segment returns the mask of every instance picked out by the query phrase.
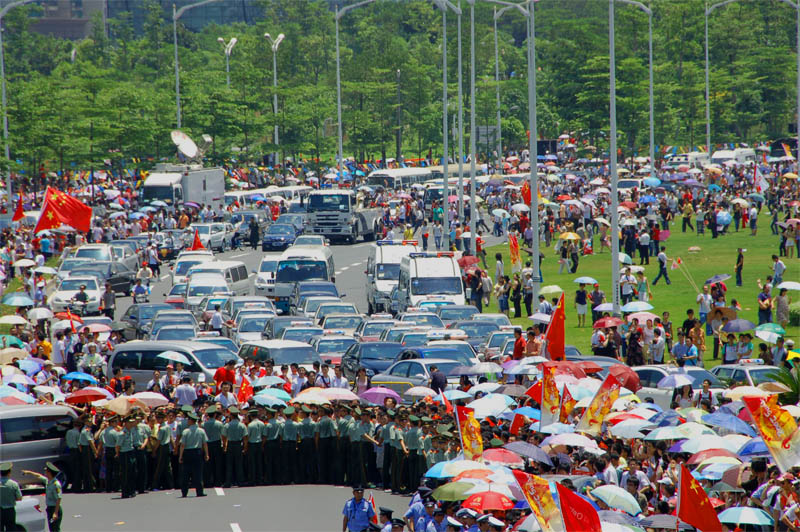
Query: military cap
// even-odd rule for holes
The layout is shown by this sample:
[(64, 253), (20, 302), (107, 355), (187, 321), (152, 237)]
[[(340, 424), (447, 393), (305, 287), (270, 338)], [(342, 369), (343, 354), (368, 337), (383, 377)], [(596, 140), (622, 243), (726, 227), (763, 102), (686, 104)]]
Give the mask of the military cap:
[(352, 488), (353, 491), (364, 491), (364, 486), (360, 484), (354, 484)]
[(311, 413), (312, 411), (308, 406), (304, 405), (302, 405), (301, 410), (305, 413)]
[(478, 522), (483, 522), (488, 520), (491, 515), (487, 513), (487, 514), (482, 515), (479, 517), (477, 519)]
[(401, 530), (405, 527), (405, 523), (402, 519), (398, 518), (395, 518), (391, 520), (392, 528), (399, 527), (401, 528)]
[(491, 515), (489, 515), (488, 520), (490, 526), (497, 527), (505, 527), (505, 524), (500, 520)]
[(478, 513), (476, 511), (469, 508), (461, 508), (455, 515), (459, 518), (476, 518), (478, 517)]
[(54, 464), (53, 463), (48, 461), (45, 465), (46, 469), (50, 471), (55, 474), (59, 473), (60, 469)]
[(448, 516), (447, 515), (446, 521), (446, 525), (450, 527), (458, 528), (462, 528), (463, 527), (462, 523), (452, 517)]
[(180, 410), (185, 413), (191, 412), (195, 410), (189, 405), (183, 405)]
[(379, 514), (381, 515), (385, 515), (391, 519), (392, 516), (394, 512), (392, 509), (384, 507), (379, 507)]
[(493, 438), (490, 442), (491, 446), (494, 447), (501, 447), (505, 444), (504, 443), (501, 439), (495, 438)]
[(419, 422), (420, 420), (420, 418), (414, 415), (411, 415), (408, 417), (409, 421), (414, 422)]
[(448, 432), (448, 427), (441, 425), (439, 426), (437, 426), (436, 431), (440, 434), (444, 434)]
[(232, 406), (228, 409), (231, 414), (237, 414), (239, 413), (239, 409), (235, 406)]
[(436, 503), (432, 500), (427, 500), (424, 505), (426, 508), (431, 507), (435, 507), (436, 505)]
[(275, 413), (276, 411), (275, 409), (268, 407), (266, 407), (265, 410), (270, 413)]
[(356, 407), (353, 411), (356, 415), (360, 416), (361, 414), (361, 409), (358, 407)]
[(424, 416), (420, 418), (422, 422), (427, 423), (429, 423), (433, 421), (429, 416)]
[(284, 409), (284, 414), (289, 415), (293, 415), (295, 412), (295, 408), (290, 406)]
[(392, 417), (396, 415), (395, 411), (392, 409), (388, 409), (386, 413), (387, 413), (388, 416)]
[(249, 415), (258, 415), (258, 409), (256, 408), (252, 408), (254, 409), (250, 409), (248, 412)]
[(188, 414), (188, 418), (196, 421), (199, 420), (199, 416), (194, 412), (192, 412)]
[(434, 515), (440, 514), (444, 514), (445, 512), (444, 508), (438, 507), (434, 509)]
[(217, 412), (217, 408), (216, 405), (210, 405), (206, 410), (206, 414), (213, 414)]
[(11, 471), (12, 467), (12, 462), (5, 462), (1, 464), (0, 465), (0, 471), (4, 472), (8, 472)]
[(367, 529), (368, 531), (375, 532), (382, 530), (381, 526), (375, 523), (370, 522)]

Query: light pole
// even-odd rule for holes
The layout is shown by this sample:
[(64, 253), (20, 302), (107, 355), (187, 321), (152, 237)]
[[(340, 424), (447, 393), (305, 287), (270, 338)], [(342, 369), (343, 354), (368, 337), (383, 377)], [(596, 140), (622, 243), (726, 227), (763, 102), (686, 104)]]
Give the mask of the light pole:
[(620, 315), (620, 303), (619, 284), (620, 278), (619, 255), (619, 223), (618, 206), (619, 202), (618, 191), (617, 152), (616, 90), (615, 63), (614, 0), (609, 0), (609, 49), (610, 59), (609, 63), (610, 77), (610, 135), (609, 158), (611, 186), (611, 225), (612, 241), (611, 248), (612, 268), (611, 283), (613, 311), (614, 315)]
[(338, 174), (341, 181), (342, 177), (343, 156), (343, 142), (341, 102), (340, 60), (339, 43), (339, 19), (350, 10), (369, 4), (376, 0), (363, 0), (359, 2), (345, 7), (340, 10), (337, 2), (335, 9), (335, 32), (336, 54), (336, 76), (337, 98), (337, 112), (338, 134)]
[(458, 58), (458, 116), (457, 120), (458, 138), (458, 213), (460, 221), (464, 219), (464, 194), (463, 171), (464, 143), (463, 138), (463, 82), (462, 78), (463, 74), (462, 63), (462, 30), (461, 26), (462, 16), (460, 12), (457, 17), (457, 36)]
[(651, 178), (655, 178), (654, 141), (654, 108), (653, 85), (653, 14), (652, 9), (646, 6), (642, 3), (634, 0), (616, 0), (637, 7), (642, 11), (648, 15), (649, 29), (648, 35), (649, 39), (649, 144), (650, 174)]
[(274, 128), (274, 142), (276, 146), (276, 150), (274, 155), (274, 159), (276, 163), (279, 161), (278, 156), (279, 136), (279, 128), (277, 120), (278, 108), (277, 83), (277, 54), (278, 48), (285, 36), (282, 32), (273, 40), (269, 33), (265, 33), (264, 36), (270, 43), (273, 56), (273, 110), (276, 122)]
[(236, 37), (233, 37), (226, 43), (224, 38), (220, 37), (217, 40), (223, 45), (226, 67), (226, 77), (227, 87), (230, 88), (230, 73), (229, 62), (230, 56), (234, 47), (238, 41)]
[(797, 56), (796, 102), (796, 108), (797, 128), (796, 132), (797, 138), (796, 146), (797, 154), (797, 159), (800, 159), (800, 0), (796, 3), (789, 0), (780, 0), (784, 3), (794, 8), (796, 12), (796, 20)]
[(20, 0), (9, 4), (0, 9), (0, 77), (2, 85), (2, 98), (4, 153), (9, 166), (8, 172), (7, 191), (7, 197), (8, 205), (11, 206), (12, 198), (12, 181), (10, 169), (10, 150), (8, 138), (7, 98), (4, 59), (4, 46), (2, 38), (3, 29), (2, 28), (2, 20), (10, 9), (32, 2), (34, 0)]
[(502, 8), (498, 11), (496, 7), (494, 9), (493, 20), (495, 59), (495, 73), (496, 95), (496, 123), (497, 131), (496, 136), (497, 166), (498, 172), (502, 173), (503, 168), (501, 122), (500, 92), (499, 77), (499, 58), (498, 39), (497, 20), (501, 17), (503, 13), (512, 8), (512, 6), (507, 6)]
[(219, 1), (217, 0), (204, 0), (202, 1), (184, 6), (179, 9), (173, 3), (173, 30), (174, 52), (175, 83), (176, 91), (176, 111), (177, 117), (176, 121), (178, 130), (182, 126), (181, 118), (180, 85), (179, 64), (177, 34), (177, 20), (188, 10)]

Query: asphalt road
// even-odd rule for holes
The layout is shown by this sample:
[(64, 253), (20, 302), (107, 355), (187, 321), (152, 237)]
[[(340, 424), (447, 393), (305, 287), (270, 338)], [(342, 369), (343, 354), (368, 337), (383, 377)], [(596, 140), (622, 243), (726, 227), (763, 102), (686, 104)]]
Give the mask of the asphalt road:
[[(192, 489), (187, 499), (181, 499), (179, 490), (152, 492), (125, 500), (120, 499), (118, 494), (65, 494), (63, 502), (65, 512), (61, 530), (79, 532), (102, 531), (154, 532), (184, 530), (226, 532), (277, 531), (324, 531), (328, 532), (341, 530), (343, 505), (353, 494), (348, 488), (316, 485), (282, 486), (222, 489), (214, 488), (207, 490), (207, 498), (196, 499)], [(375, 490), (373, 494), (377, 506), (385, 506), (395, 510), (400, 517), (407, 508), (409, 499)]]

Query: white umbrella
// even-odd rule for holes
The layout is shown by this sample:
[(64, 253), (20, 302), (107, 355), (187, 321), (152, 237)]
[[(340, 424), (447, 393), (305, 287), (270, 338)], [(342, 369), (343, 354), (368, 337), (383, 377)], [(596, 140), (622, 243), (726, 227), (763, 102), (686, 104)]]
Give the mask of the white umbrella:
[(157, 354), (157, 358), (161, 358), (181, 363), (185, 365), (191, 364), (190, 360), (184, 355), (180, 353), (173, 351), (165, 351), (158, 355)]
[(796, 290), (800, 290), (800, 282), (788, 281), (784, 281), (777, 286), (778, 289)]
[(20, 259), (13, 263), (14, 268), (15, 267), (29, 267), (36, 266), (36, 264), (33, 260), (27, 259)]
[(53, 317), (53, 313), (50, 309), (42, 307), (38, 307), (30, 310), (27, 315), (28, 319), (36, 321), (38, 320), (49, 319)]
[(48, 266), (42, 266), (38, 267), (33, 270), (35, 273), (44, 274), (54, 275), (58, 272), (57, 271), (56, 269)]
[(82, 323), (78, 321), (74, 320), (61, 320), (52, 325), (51, 329), (55, 332), (57, 331), (69, 329), (73, 326), (77, 329), (82, 327)]
[(433, 397), (437, 395), (437, 392), (430, 388), (423, 386), (414, 386), (405, 391), (403, 394), (410, 397), (424, 397), (429, 396)]
[(512, 210), (519, 212), (529, 212), (531, 208), (527, 205), (523, 203), (518, 203), (512, 206)]
[(132, 398), (133, 397), (141, 401), (150, 408), (154, 408), (168, 404), (170, 402), (162, 394), (154, 392), (148, 392), (146, 391), (133, 394)]
[(552, 316), (544, 313), (542, 313), (538, 312), (529, 317), (529, 319), (535, 322), (542, 323), (550, 323)]
[(0, 324), (11, 325), (27, 325), (28, 321), (24, 318), (20, 316), (16, 315), (7, 315), (0, 318)]
[(491, 394), (474, 401), (468, 404), (469, 407), (474, 409), (474, 414), (477, 419), (482, 419), (491, 416), (497, 417), (504, 412), (509, 411), (509, 405), (505, 397), (509, 397), (501, 394)]

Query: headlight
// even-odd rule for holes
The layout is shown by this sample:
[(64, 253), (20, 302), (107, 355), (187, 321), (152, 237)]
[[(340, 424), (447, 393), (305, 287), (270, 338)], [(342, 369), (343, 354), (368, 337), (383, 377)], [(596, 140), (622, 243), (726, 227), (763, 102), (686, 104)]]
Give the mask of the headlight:
[(255, 285), (260, 286), (266, 286), (267, 284), (266, 280), (262, 278), (258, 277), (256, 277), (255, 281)]

